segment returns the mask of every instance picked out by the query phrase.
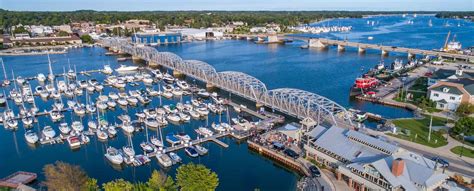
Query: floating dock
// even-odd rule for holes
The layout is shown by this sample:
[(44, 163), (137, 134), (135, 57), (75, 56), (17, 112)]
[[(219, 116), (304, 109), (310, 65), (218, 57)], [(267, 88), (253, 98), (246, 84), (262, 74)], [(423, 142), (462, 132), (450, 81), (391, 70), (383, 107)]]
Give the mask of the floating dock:
[(18, 171), (2, 179), (0, 179), (0, 187), (16, 188), (21, 185), (24, 185), (30, 183), (35, 180), (36, 180), (37, 176), (37, 174), (35, 173), (20, 171)]

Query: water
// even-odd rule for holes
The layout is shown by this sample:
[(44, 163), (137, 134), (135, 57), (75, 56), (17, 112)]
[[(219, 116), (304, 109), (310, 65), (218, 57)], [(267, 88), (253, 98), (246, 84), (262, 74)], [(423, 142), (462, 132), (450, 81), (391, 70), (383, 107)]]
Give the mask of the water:
[[(241, 71), (256, 77), (266, 84), (268, 89), (285, 88), (297, 88), (316, 93), (329, 98), (346, 107), (353, 107), (377, 113), (390, 118), (413, 116), (408, 110), (349, 100), (348, 93), (354, 79), (378, 63), (380, 56), (377, 52), (368, 50), (366, 55), (359, 55), (355, 49), (348, 48), (345, 53), (339, 53), (333, 48), (323, 51), (300, 49), (303, 41), (285, 45), (258, 45), (251, 42), (229, 40), (227, 41), (196, 42), (179, 45), (159, 46), (157, 50), (174, 52), (185, 59), (202, 60), (214, 66), (217, 71)], [(104, 143), (91, 138), (91, 143), (76, 151), (71, 151), (67, 144), (46, 145), (33, 148), (26, 143), (21, 122), (18, 131), (12, 132), (0, 128), (0, 178), (19, 170), (37, 172), (40, 180), (43, 179), (42, 168), (45, 164), (53, 163), (58, 160), (79, 165), (92, 177), (97, 178), (101, 183), (118, 178), (124, 178), (131, 181), (145, 181), (154, 169), (161, 169), (154, 157), (150, 165), (134, 168), (114, 169), (103, 156), (108, 145), (120, 148), (128, 142), (120, 129), (117, 137)], [(225, 149), (213, 143), (203, 144), (210, 150), (209, 154), (203, 157), (192, 159), (185, 155), (183, 151), (177, 152), (186, 162), (201, 163), (217, 173), (220, 180), (219, 190), (252, 190), (256, 188), (263, 190), (293, 190), (299, 175), (247, 149), (245, 142), (239, 143), (229, 138), (222, 140), (229, 144), (229, 148)], [(457, 27), (458, 20), (444, 19), (437, 19), (433, 17), (418, 16), (412, 25), (406, 25), (408, 18), (398, 17), (377, 17), (365, 19), (339, 19), (330, 21), (331, 24), (351, 25), (355, 27), (351, 33), (327, 34), (320, 35), (331, 38), (345, 38), (366, 43), (368, 36), (374, 36), (372, 42), (427, 49), (440, 48), (443, 44), (447, 33), (450, 29), (466, 47), (474, 45), (474, 39), (467, 36), (474, 31), (474, 24), (460, 20), (462, 27)], [(62, 66), (68, 67), (68, 60), (80, 70), (98, 69), (109, 62), (113, 67), (119, 67), (114, 57), (104, 56), (105, 50), (98, 48), (73, 49), (66, 55), (51, 55), (55, 74), (63, 71)], [(12, 68), (17, 76), (33, 76), (40, 72), (47, 74), (47, 57), (42, 56), (3, 57), (9, 74)], [(170, 125), (163, 130), (164, 135), (171, 132), (184, 131), (195, 137), (192, 129), (207, 122), (194, 120), (190, 123), (183, 125)], [(141, 106), (124, 110), (120, 108), (107, 113), (106, 118), (111, 122), (118, 121), (114, 117), (126, 111), (132, 116), (136, 111), (145, 108)], [(135, 134), (132, 138), (136, 152), (140, 152), (139, 143), (146, 139), (145, 132)], [(48, 117), (42, 117), (38, 125), (42, 127), (52, 125), (58, 133), (57, 124), (52, 123)], [(390, 63), (396, 58), (406, 58), (406, 54), (392, 54), (385, 58), (385, 63)], [(51, 107), (52, 101), (44, 102), (37, 98), (36, 102), (41, 110)], [(366, 20), (377, 20), (379, 24), (373, 27), (366, 24)], [(92, 77), (101, 81), (105, 76), (95, 73)], [(219, 117), (212, 114), (208, 122), (217, 121)], [(163, 99), (163, 105), (179, 101)], [(174, 175), (176, 166), (166, 171), (170, 175)], [(159, 105), (159, 99), (155, 97), (151, 106)], [(428, 27), (428, 19), (433, 19), (433, 27)], [(81, 120), (95, 119), (95, 116), (86, 116)], [(447, 20), (451, 23), (450, 27), (443, 27)], [(156, 131), (149, 130), (150, 135), (156, 135)], [(70, 120), (71, 116), (67, 113), (65, 119)], [(36, 86), (37, 82), (32, 82), (32, 88)], [(225, 114), (221, 119), (227, 121)], [(88, 79), (84, 75), (79, 79)], [(105, 92), (111, 91), (107, 86)], [(93, 99), (99, 95), (92, 95)], [(33, 127), (38, 132), (38, 127)], [(75, 116), (75, 120), (81, 119)]]

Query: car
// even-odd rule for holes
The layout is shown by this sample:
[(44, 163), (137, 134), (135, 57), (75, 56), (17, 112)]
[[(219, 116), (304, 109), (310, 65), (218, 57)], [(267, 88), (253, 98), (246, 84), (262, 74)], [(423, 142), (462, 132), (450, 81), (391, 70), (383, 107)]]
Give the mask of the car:
[(312, 176), (315, 177), (320, 177), (321, 175), (320, 171), (319, 170), (316, 166), (313, 165), (309, 167), (309, 169), (311, 173)]
[(291, 149), (288, 149), (284, 150), (284, 153), (288, 156), (295, 159), (299, 158), (299, 154), (298, 154), (294, 151)]
[(449, 167), (449, 162), (446, 160), (437, 156), (435, 157), (433, 157), (430, 159), (437, 163), (441, 165), (441, 166), (447, 168), (445, 167)]

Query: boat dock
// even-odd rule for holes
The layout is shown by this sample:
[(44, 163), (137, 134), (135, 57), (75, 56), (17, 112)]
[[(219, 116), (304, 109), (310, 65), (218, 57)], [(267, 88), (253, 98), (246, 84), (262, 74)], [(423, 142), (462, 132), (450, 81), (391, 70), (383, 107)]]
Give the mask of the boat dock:
[(20, 171), (18, 171), (2, 179), (0, 179), (0, 187), (4, 187), (16, 189), (18, 186), (27, 184), (32, 182), (37, 179), (37, 174), (35, 173)]

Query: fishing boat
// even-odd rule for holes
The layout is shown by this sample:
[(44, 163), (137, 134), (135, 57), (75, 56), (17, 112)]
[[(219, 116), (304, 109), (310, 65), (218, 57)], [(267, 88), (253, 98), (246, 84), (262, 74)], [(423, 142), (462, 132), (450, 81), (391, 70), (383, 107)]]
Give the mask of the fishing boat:
[(364, 76), (356, 79), (354, 85), (351, 87), (350, 96), (356, 96), (361, 94), (365, 94), (365, 92), (369, 92), (379, 84), (379, 82), (376, 78), (368, 76)]
[(50, 126), (46, 126), (42, 131), (43, 136), (47, 139), (51, 139), (52, 138), (56, 135), (56, 133), (52, 127)]
[(131, 66), (121, 65), (119, 68), (115, 69), (115, 71), (120, 72), (128, 72), (137, 71), (139, 67), (135, 66)]
[(194, 145), (195, 149), (198, 153), (200, 155), (204, 155), (208, 153), (208, 149), (206, 149), (206, 148), (199, 145)]
[(123, 158), (122, 156), (116, 148), (112, 147), (108, 147), (105, 156), (111, 163), (120, 165), (121, 164), (123, 163)]
[(396, 60), (391, 64), (391, 69), (394, 71), (398, 71), (402, 69), (403, 69), (403, 60), (398, 59), (394, 59)]
[(173, 145), (175, 144), (179, 144), (181, 142), (180, 139), (173, 134), (171, 133), (170, 133), (166, 135), (166, 141)]
[(195, 148), (191, 146), (189, 147), (185, 147), (184, 149), (186, 153), (187, 154), (191, 157), (198, 157), (199, 155)]
[(37, 135), (34, 131), (30, 130), (28, 130), (27, 132), (26, 130), (25, 137), (26, 141), (31, 144), (36, 144), (34, 143), (38, 142), (39, 139)]
[(71, 127), (70, 129), (67, 123), (60, 123), (59, 128), (60, 132), (65, 135), (69, 134), (70, 130), (71, 132)]
[(169, 154), (170, 158), (175, 162), (173, 163), (181, 163), (182, 161), (181, 157), (177, 154), (173, 152), (170, 152)]
[(173, 161), (171, 159), (167, 154), (163, 153), (161, 154), (157, 154), (156, 157), (158, 161), (161, 165), (165, 167), (169, 167), (173, 165)]

